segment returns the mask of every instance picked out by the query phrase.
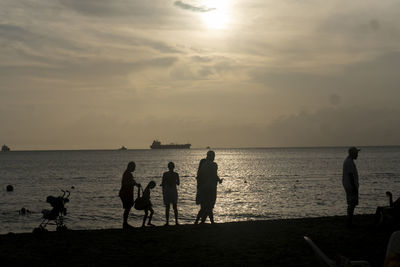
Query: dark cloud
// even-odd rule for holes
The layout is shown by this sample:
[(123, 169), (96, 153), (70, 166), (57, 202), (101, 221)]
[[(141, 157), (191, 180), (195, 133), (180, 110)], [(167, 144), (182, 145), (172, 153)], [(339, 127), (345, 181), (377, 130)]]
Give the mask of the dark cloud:
[(80, 13), (92, 15), (108, 15), (116, 13), (120, 13), (124, 10), (117, 7), (119, 6), (114, 4), (113, 5), (114, 1), (105, 1), (101, 0), (95, 1), (90, 0), (86, 1), (72, 0), (60, 0), (60, 3), (64, 5), (64, 6), (74, 10)]
[(264, 133), (265, 139), (265, 143), (281, 146), (330, 146), (353, 145), (399, 145), (398, 138), (400, 134), (400, 110), (382, 108), (378, 109), (368, 108), (360, 107), (339, 108), (325, 108), (312, 113), (304, 112), (294, 115), (282, 117), (267, 126)]
[(142, 1), (134, 0), (130, 1), (122, 0), (115, 0), (111, 1), (105, 0), (87, 0), (83, 1), (79, 0), (59, 0), (62, 5), (81, 14), (92, 16), (108, 17), (125, 16), (130, 16), (151, 17), (165, 13), (165, 10), (161, 7), (163, 6), (161, 1)]
[(205, 78), (210, 76), (214, 74), (214, 72), (212, 71), (213, 70), (207, 67), (204, 67), (200, 69), (198, 73), (200, 73), (198, 74)]
[(0, 24), (0, 40), (9, 41), (23, 41), (33, 36), (30, 32), (19, 26), (8, 24)]
[(272, 68), (268, 69), (258, 69), (251, 72), (250, 75), (253, 80), (264, 84), (271, 88), (283, 90), (299, 90), (310, 91), (321, 90), (330, 91), (343, 90), (363, 92), (367, 92), (383, 94), (383, 91), (390, 92), (397, 92), (398, 84), (400, 84), (400, 76), (397, 74), (400, 67), (400, 52), (391, 52), (369, 61), (356, 63), (349, 65), (344, 65), (340, 71), (326, 73), (292, 72), (288, 71), (284, 72), (278, 72)]
[(212, 62), (213, 60), (213, 58), (212, 57), (198, 56), (192, 56), (191, 59), (195, 62), (205, 63)]
[[(175, 57), (155, 57), (155, 58), (143, 60), (133, 60), (122, 62), (117, 60), (95, 59), (88, 61), (82, 61), (78, 63), (73, 61), (58, 62), (58, 64), (53, 66), (33, 67), (28, 65), (14, 66), (0, 66), (0, 78), (2, 82), (0, 85), (0, 92), (4, 94), (6, 89), (11, 87), (16, 89), (6, 93), (10, 96), (17, 96), (17, 91), (38, 91), (39, 88), (54, 91), (69, 91), (75, 88), (82, 90), (85, 88), (92, 88), (97, 91), (103, 90), (107, 91), (111, 87), (118, 85), (124, 87), (129, 83), (126, 77), (131, 73), (149, 70), (165, 70), (172, 66), (179, 59)], [(51, 84), (59, 86), (52, 88)]]
[[(27, 27), (23, 27), (10, 24), (0, 24), (0, 44), (2, 44), (4, 48), (10, 49), (14, 55), (24, 59), (25, 61), (30, 60), (42, 63), (50, 63), (54, 61), (52, 52), (55, 48), (68, 50), (71, 52), (88, 52), (88, 48), (73, 39), (68, 39), (61, 35), (47, 35), (42, 32), (39, 32), (39, 29), (32, 30)], [(0, 62), (4, 64), (8, 62)]]
[(215, 8), (211, 8), (204, 6), (197, 6), (185, 3), (181, 1), (175, 1), (174, 4), (176, 6), (183, 9), (195, 12), (207, 12), (215, 10)]
[(379, 30), (381, 26), (379, 21), (374, 19), (373, 19), (369, 21), (369, 27), (373, 30)]
[(331, 104), (335, 106), (339, 105), (341, 102), (341, 97), (339, 95), (335, 94), (331, 94), (329, 98), (330, 105)]
[(182, 50), (167, 43), (161, 40), (156, 40), (149, 38), (145, 38), (137, 36), (132, 36), (125, 34), (110, 32), (103, 32), (97, 31), (93, 34), (98, 38), (106, 40), (115, 40), (115, 42), (126, 45), (138, 47), (148, 47), (154, 50), (158, 51), (162, 53), (182, 53)]

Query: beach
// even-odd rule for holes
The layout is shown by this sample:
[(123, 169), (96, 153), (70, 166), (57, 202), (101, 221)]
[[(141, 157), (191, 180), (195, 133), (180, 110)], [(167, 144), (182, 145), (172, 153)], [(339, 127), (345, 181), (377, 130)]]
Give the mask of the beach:
[(65, 232), (49, 232), (41, 234), (24, 233), (0, 235), (0, 262), (2, 266), (21, 266), (38, 264), (42, 266), (138, 266), (148, 265), (211, 266), (230, 266), (234, 265), (259, 266), (317, 266), (315, 258), (311, 249), (302, 237), (308, 235), (332, 260), (338, 255), (345, 256), (352, 260), (368, 260), (372, 266), (382, 266), (388, 241), (392, 230), (376, 229), (372, 227), (373, 215), (358, 215), (353, 219), (356, 225), (355, 229), (346, 229), (345, 224), (345, 217), (341, 216), (282, 220), (234, 222), (230, 223), (197, 225), (189, 224), (179, 226), (135, 228), (131, 230), (115, 229), (87, 230), (69, 230)]

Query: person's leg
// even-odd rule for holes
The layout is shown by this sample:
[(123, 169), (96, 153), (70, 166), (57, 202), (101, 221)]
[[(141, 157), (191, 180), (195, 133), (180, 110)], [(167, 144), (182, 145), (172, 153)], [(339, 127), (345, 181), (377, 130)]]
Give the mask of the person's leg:
[(127, 221), (128, 219), (131, 208), (131, 207), (127, 208), (124, 208), (123, 219), (123, 228), (126, 228), (131, 227), (133, 226), (129, 225)]
[(355, 205), (353, 204), (348, 204), (347, 211), (347, 226), (351, 226), (353, 225), (352, 222), (353, 217), (355, 208)]
[(170, 203), (167, 203), (166, 206), (165, 214), (166, 218), (166, 224), (164, 225), (169, 225), (169, 217), (170, 207)]
[(203, 209), (201, 217), (201, 222), (202, 224), (205, 223), (205, 222), (207, 218), (208, 215), (209, 217), (209, 209), (208, 205), (203, 205), (202, 209)]
[(175, 218), (175, 224), (178, 225), (179, 224), (178, 221), (178, 214), (177, 203), (173, 203), (173, 206)]
[(154, 225), (152, 224), (151, 224), (152, 216), (153, 218), (154, 211), (151, 206), (149, 209), (150, 212), (148, 224), (149, 225)]
[(200, 209), (196, 217), (195, 223), (193, 224), (198, 224), (199, 221), (201, 216), (201, 209)]
[(145, 227), (145, 223), (148, 216), (148, 209), (145, 209), (144, 212), (145, 212), (142, 224), (142, 227)]
[(130, 208), (125, 208), (123, 214), (123, 223), (124, 225), (127, 224), (128, 216), (129, 216)]
[(204, 216), (202, 216), (204, 211), (203, 209), (203, 205), (201, 203), (200, 208), (200, 209), (197, 215), (195, 222), (195, 224), (198, 224), (199, 220)]
[(214, 222), (213, 209), (211, 206), (209, 209), (209, 216), (211, 224), (212, 224), (216, 223)]

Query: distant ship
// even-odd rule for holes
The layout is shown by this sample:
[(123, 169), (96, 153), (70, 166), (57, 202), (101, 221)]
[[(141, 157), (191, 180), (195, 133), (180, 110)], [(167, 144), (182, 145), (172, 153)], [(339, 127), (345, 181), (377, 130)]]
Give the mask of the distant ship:
[(190, 149), (191, 145), (192, 144), (161, 144), (161, 142), (155, 139), (150, 147), (152, 149)]
[(124, 146), (123, 146), (117, 150), (124, 151), (128, 149)]
[(8, 146), (4, 145), (3, 144), (1, 151), (3, 152), (10, 151), (10, 148)]

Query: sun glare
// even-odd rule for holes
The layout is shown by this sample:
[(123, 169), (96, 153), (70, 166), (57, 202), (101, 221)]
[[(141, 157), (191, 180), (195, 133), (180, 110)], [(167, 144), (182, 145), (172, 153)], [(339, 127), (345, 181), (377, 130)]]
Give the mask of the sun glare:
[(211, 10), (203, 13), (202, 16), (203, 21), (208, 28), (215, 29), (226, 29), (229, 18), (228, 14), (229, 9), (229, 5), (228, 4), (229, 0), (203, 0), (203, 5)]

